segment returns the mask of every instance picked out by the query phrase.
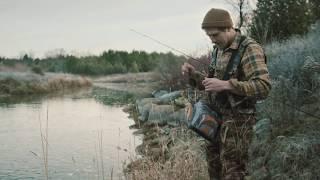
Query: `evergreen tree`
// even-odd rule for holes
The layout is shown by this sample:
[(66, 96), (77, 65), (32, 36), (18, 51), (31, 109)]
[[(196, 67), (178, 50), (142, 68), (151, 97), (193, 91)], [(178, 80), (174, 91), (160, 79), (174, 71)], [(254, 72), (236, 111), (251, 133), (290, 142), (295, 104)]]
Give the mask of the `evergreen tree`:
[(274, 39), (280, 40), (284, 40), (293, 35), (298, 35), (305, 34), (308, 30), (309, 27), (312, 22), (312, 16), (310, 12), (309, 4), (307, 0), (258, 0), (257, 8), (254, 12), (253, 22), (250, 28), (251, 35), (261, 43), (269, 42)]
[(309, 0), (310, 6), (309, 4), (311, 11), (311, 13), (315, 21), (318, 20), (320, 20), (320, 0)]
[(129, 72), (131, 72), (135, 73), (139, 72), (139, 68), (136, 62), (133, 62), (130, 68), (129, 67)]

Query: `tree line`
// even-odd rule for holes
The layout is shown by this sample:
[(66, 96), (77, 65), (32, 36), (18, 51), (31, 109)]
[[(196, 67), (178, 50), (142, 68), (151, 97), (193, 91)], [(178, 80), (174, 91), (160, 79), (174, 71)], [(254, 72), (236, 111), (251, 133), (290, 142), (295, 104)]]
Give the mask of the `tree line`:
[(160, 53), (156, 52), (148, 53), (144, 51), (138, 51), (134, 50), (130, 52), (124, 51), (109, 50), (103, 52), (100, 56), (94, 56), (78, 57), (71, 55), (66, 55), (58, 54), (53, 57), (47, 57), (42, 59), (36, 58), (31, 57), (26, 54), (22, 57), (18, 59), (12, 59), (0, 57), (0, 64), (9, 66), (13, 66), (18, 63), (26, 65), (35, 69), (40, 69), (47, 72), (60, 72), (77, 74), (94, 75), (105, 75), (117, 73), (140, 72), (147, 72), (153, 70), (160, 64), (164, 61), (168, 61), (184, 60), (185, 58), (181, 56), (177, 56), (170, 52), (166, 53)]
[[(296, 35), (304, 35), (311, 29), (320, 26), (313, 26), (320, 18), (320, 0), (257, 0), (256, 8), (249, 7), (249, 0), (224, 0), (234, 5), (239, 13), (239, 18), (238, 27), (246, 30), (248, 34), (262, 44), (266, 44), (276, 40), (282, 41)], [(184, 59), (183, 57), (177, 56), (171, 53), (147, 53), (143, 51), (134, 51), (130, 52), (122, 51), (108, 50), (97, 56), (78, 57), (70, 55), (60, 54), (41, 59), (31, 57), (26, 54), (21, 59), (8, 59), (0, 56), (0, 64), (13, 64), (17, 62), (41, 69), (45, 71), (54, 72), (60, 72), (95, 75), (103, 75), (116, 73), (139, 72), (144, 72), (152, 70), (164, 59)]]

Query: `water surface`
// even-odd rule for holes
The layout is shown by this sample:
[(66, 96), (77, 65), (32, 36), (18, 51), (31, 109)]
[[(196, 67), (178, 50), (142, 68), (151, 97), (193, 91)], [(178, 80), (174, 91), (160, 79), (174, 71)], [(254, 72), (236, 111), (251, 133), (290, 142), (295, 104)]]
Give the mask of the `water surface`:
[(115, 179), (120, 176), (122, 170), (123, 162), (134, 156), (134, 152), (135, 146), (142, 142), (140, 138), (132, 135), (132, 131), (128, 127), (133, 124), (133, 120), (129, 119), (127, 114), (123, 112), (121, 107), (117, 106), (107, 106), (96, 100), (89, 91), (83, 94), (57, 96), (57, 97), (40, 98), (37, 100), (26, 101), (11, 103), (2, 103), (0, 107), (0, 179), (44, 179), (44, 169), (42, 145), (40, 127), (42, 127), (42, 134), (46, 137), (46, 125), (48, 121), (48, 165), (49, 179), (102, 179), (102, 173), (104, 173), (105, 179), (110, 179), (111, 173)]

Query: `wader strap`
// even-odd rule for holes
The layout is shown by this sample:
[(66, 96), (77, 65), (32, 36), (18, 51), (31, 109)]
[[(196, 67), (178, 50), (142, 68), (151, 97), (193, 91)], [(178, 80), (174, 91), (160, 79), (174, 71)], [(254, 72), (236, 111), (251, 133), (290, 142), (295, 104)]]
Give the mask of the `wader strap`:
[[(227, 65), (226, 70), (222, 79), (223, 80), (229, 80), (231, 76), (238, 68), (240, 64), (242, 54), (247, 46), (243, 47), (242, 48), (242, 43), (246, 38), (245, 36), (241, 36), (240, 42), (239, 43), (239, 47), (235, 50), (233, 50), (231, 57)], [(216, 103), (222, 105), (220, 106), (226, 108), (231, 106), (228, 105), (231, 105), (229, 101), (229, 96), (228, 92), (221, 92), (216, 94)], [(217, 59), (217, 58), (218, 57), (214, 58)]]
[[(230, 59), (226, 68), (226, 70), (222, 80), (229, 80), (231, 75), (232, 75), (233, 72), (237, 70), (239, 65), (240, 65), (241, 58), (240, 51), (242, 47), (241, 46), (243, 45), (241, 45), (243, 41), (244, 41), (246, 37), (245, 36), (241, 36), (241, 37), (238, 49), (234, 50), (233, 51)], [(244, 51), (247, 46), (245, 46), (243, 50)]]

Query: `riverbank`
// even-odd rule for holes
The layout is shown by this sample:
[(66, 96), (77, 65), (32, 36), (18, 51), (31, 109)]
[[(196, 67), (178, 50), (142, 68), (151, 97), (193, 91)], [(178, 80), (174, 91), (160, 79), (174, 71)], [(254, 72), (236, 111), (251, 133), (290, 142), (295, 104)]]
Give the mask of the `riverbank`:
[[(135, 104), (127, 107), (126, 110), (131, 112), (131, 116), (135, 118), (135, 123), (132, 127), (137, 129), (136, 134), (143, 134), (143, 143), (135, 150), (142, 156), (139, 158), (134, 158), (124, 171), (128, 179), (180, 179), (186, 180), (203, 179), (209, 179), (207, 172), (207, 162), (205, 156), (205, 140), (187, 128), (187, 120), (186, 116), (188, 103), (183, 95), (187, 93), (183, 91), (177, 91), (169, 93), (164, 91), (155, 91), (152, 98), (148, 98), (138, 99)], [(265, 107), (270, 104), (270, 99), (262, 104), (258, 104), (258, 119), (253, 129), (254, 135), (249, 150), (249, 162), (248, 167), (249, 175), (245, 178), (261, 180), (270, 179), (290, 179), (290, 177), (305, 177), (310, 180), (318, 177), (319, 151), (319, 132), (316, 130), (320, 123), (313, 117), (305, 118), (297, 124), (294, 123), (277, 125), (279, 120), (270, 119), (263, 116), (263, 111), (270, 110)], [(319, 107), (313, 104), (308, 107)]]
[(159, 88), (159, 82), (158, 84), (159, 78), (154, 72), (145, 72), (141, 73), (135, 73), (117, 74), (92, 78), (93, 85), (96, 87), (105, 88), (122, 91), (126, 91), (129, 93), (135, 94), (138, 98), (151, 96), (150, 95), (150, 91), (151, 92), (155, 89)]
[[(278, 42), (273, 42), (265, 47), (265, 51), (268, 58), (268, 67), (272, 80), (272, 89), (267, 99), (257, 104), (257, 122), (254, 128), (254, 138), (252, 143), (249, 148), (249, 162), (248, 169), (250, 176), (248, 178), (257, 180), (280, 179), (306, 179), (311, 180), (320, 178), (319, 163), (320, 165), (320, 135), (319, 131), (320, 123), (320, 99), (320, 81), (319, 76), (320, 70), (319, 35), (320, 33), (319, 28), (316, 28), (304, 37), (294, 37), (286, 41)], [(161, 161), (160, 171), (170, 167), (172, 171), (179, 172), (183, 172), (183, 169), (176, 169), (171, 166), (167, 166), (171, 159)], [(153, 173), (145, 173), (154, 179), (166, 179), (161, 174)], [(134, 176), (137, 171), (144, 175), (137, 164), (137, 169), (134, 165), (131, 174), (137, 179), (143, 179), (138, 176)], [(149, 111), (145, 111), (141, 108), (140, 112), (140, 118), (156, 114)], [(149, 108), (158, 109), (158, 106), (153, 103), (147, 103), (141, 107)], [(165, 122), (165, 115), (172, 113), (166, 112), (157, 117), (161, 123)], [(172, 71), (167, 73), (168, 75), (177, 73), (178, 66), (174, 66), (170, 64)], [(147, 131), (142, 129), (148, 129), (148, 126), (140, 125), (142, 132), (146, 132), (144, 136), (149, 136)], [(154, 171), (152, 172), (159, 172), (155, 166), (149, 166), (154, 168), (147, 169), (146, 172)], [(144, 155), (141, 161), (148, 160), (154, 156)], [(176, 82), (183, 79), (171, 78)], [(157, 125), (161, 128), (164, 126), (171, 126), (170, 125)], [(139, 107), (139, 101), (136, 106)]]
[(54, 92), (62, 90), (73, 89), (84, 87), (88, 87), (92, 85), (92, 83), (90, 79), (80, 76), (73, 75), (69, 74), (55, 73), (48, 73), (42, 74), (44, 75), (28, 72), (0, 72), (0, 96), (4, 97), (8, 96), (29, 95), (38, 94), (42, 94)]
[(138, 99), (134, 105), (128, 106), (125, 110), (130, 112), (136, 123), (131, 127), (137, 129), (134, 133), (143, 135), (143, 143), (136, 148), (137, 153), (142, 156), (138, 158), (133, 158), (131, 162), (124, 171), (127, 178), (130, 179), (181, 179), (187, 180), (198, 179), (208, 179), (207, 164), (205, 153), (205, 140), (201, 138), (192, 131), (187, 129), (186, 113), (187, 101), (182, 97), (183, 91), (175, 91), (170, 93), (165, 91), (154, 91), (151, 98)]

